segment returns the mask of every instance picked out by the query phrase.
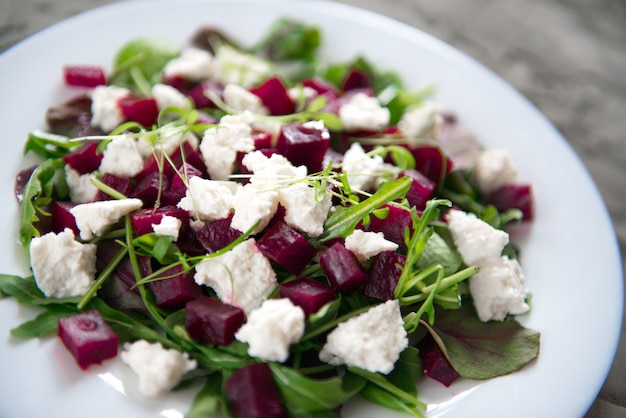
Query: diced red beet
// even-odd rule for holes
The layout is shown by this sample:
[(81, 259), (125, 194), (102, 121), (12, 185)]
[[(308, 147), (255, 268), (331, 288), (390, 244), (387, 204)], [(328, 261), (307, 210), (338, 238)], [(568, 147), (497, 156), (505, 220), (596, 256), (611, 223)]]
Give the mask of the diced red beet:
[(98, 291), (97, 295), (110, 307), (125, 312), (129, 312), (134, 311), (143, 313), (149, 315), (147, 308), (140, 295), (136, 290), (131, 289), (131, 287), (118, 276), (114, 275), (105, 281)]
[(194, 103), (197, 109), (210, 108), (216, 108), (216, 106), (212, 100), (205, 94), (205, 91), (208, 90), (214, 93), (221, 98), (223, 94), (223, 86), (215, 82), (209, 81), (204, 81), (196, 86), (190, 90), (188, 94)]
[(63, 73), (66, 84), (70, 86), (92, 88), (97, 86), (106, 84), (106, 76), (104, 71), (101, 67), (85, 65), (73, 65), (63, 67)]
[(156, 100), (152, 98), (145, 98), (130, 96), (121, 99), (117, 102), (127, 120), (136, 122), (147, 128), (152, 127), (157, 121), (159, 110)]
[(202, 177), (202, 172), (192, 165), (186, 162), (178, 168), (177, 172), (173, 175), (169, 189), (165, 190), (162, 195), (162, 204), (167, 205), (176, 205), (181, 199), (185, 197), (187, 190), (186, 182), (193, 177)]
[(241, 232), (231, 227), (232, 215), (228, 217), (219, 219), (204, 225), (196, 231), (196, 236), (203, 248), (210, 253), (216, 252), (230, 244), (242, 235)]
[(288, 416), (282, 407), (279, 392), (268, 363), (255, 363), (247, 365), (236, 371), (226, 380), (225, 385), (226, 397), (232, 406), (233, 414), (233, 418), (287, 418)]
[(320, 255), (320, 264), (323, 270), (326, 274), (332, 286), (340, 293), (350, 293), (367, 283), (369, 276), (354, 254), (338, 241)]
[(278, 151), (294, 165), (305, 165), (310, 173), (316, 172), (322, 170), (322, 162), (330, 144), (330, 135), (328, 131), (325, 127), (321, 129), (314, 123), (292, 123), (283, 125), (278, 141)]
[(61, 159), (72, 168), (81, 174), (91, 173), (99, 168), (101, 161), (103, 157), (102, 153), (97, 150), (98, 144), (97, 142), (85, 142), (84, 144), (66, 154)]
[(51, 230), (56, 233), (61, 233), (66, 227), (72, 230), (77, 237), (81, 233), (77, 226), (75, 217), (70, 211), (76, 204), (71, 202), (59, 201), (54, 201), (51, 206)]
[(271, 133), (262, 131), (260, 132), (254, 132), (252, 136), (254, 143), (255, 149), (259, 150), (262, 149), (272, 148), (272, 137)]
[(406, 256), (402, 254), (390, 251), (384, 251), (374, 257), (370, 266), (369, 271), (370, 278), (363, 290), (364, 295), (379, 300), (385, 301), (394, 299), (394, 292), (401, 275), (402, 269), (406, 260)]
[(318, 252), (315, 247), (309, 242), (299, 233), (283, 222), (279, 221), (273, 224), (261, 237), (257, 242), (257, 248), (267, 257), (283, 267), (292, 274), (299, 275)]
[(166, 278), (150, 282), (148, 286), (155, 297), (155, 303), (159, 308), (168, 309), (178, 309), (184, 307), (186, 303), (200, 296), (202, 292), (201, 287), (193, 280), (194, 270), (184, 271), (182, 266), (177, 265), (160, 274), (159, 277), (166, 277)]
[(84, 370), (93, 364), (100, 364), (105, 360), (115, 357), (117, 353), (119, 340), (117, 335), (104, 320), (99, 312), (95, 310), (91, 310), (68, 317), (62, 318), (58, 320), (58, 335), (65, 346), (74, 357), (80, 368)]
[(448, 387), (461, 376), (454, 369), (446, 358), (441, 349), (430, 335), (427, 335), (419, 346), (419, 354), (423, 369), (425, 375), (443, 384)]
[(344, 92), (351, 90), (371, 87), (371, 81), (369, 75), (363, 71), (355, 68), (352, 68), (345, 76), (341, 87)]
[(271, 115), (287, 115), (295, 112), (295, 104), (289, 96), (287, 89), (281, 79), (277, 77), (271, 77), (263, 82), (261, 85), (250, 90), (250, 92), (259, 97), (263, 103), (269, 110)]
[(183, 209), (173, 206), (164, 206), (155, 210), (152, 208), (141, 209), (130, 214), (131, 221), (133, 229), (138, 236), (153, 232), (152, 224), (159, 224), (164, 216), (170, 216), (180, 219), (183, 225), (188, 223), (189, 217), (188, 212)]
[(319, 77), (314, 77), (302, 81), (302, 86), (311, 88), (316, 91), (320, 95), (322, 95), (330, 93), (332, 95), (337, 96), (337, 92), (333, 86), (325, 80)]
[(72, 138), (90, 135), (100, 135), (104, 133), (101, 129), (91, 125), (91, 120), (92, 116), (91, 109), (92, 99), (86, 95), (81, 95), (71, 99), (64, 103), (49, 107), (46, 113), (46, 121), (48, 126), (48, 130), (52, 133), (64, 135)]
[(375, 216), (371, 216), (371, 220), (367, 228), (368, 231), (378, 232), (382, 232), (386, 239), (397, 244), (402, 248), (406, 247), (404, 240), (406, 228), (411, 226), (411, 220), (410, 213), (406, 210), (399, 208), (395, 206), (386, 204), (381, 207), (388, 210), (388, 214), (383, 220)]
[[(109, 173), (105, 173), (103, 176), (101, 181), (106, 185), (126, 196), (130, 194), (131, 183), (129, 178), (125, 178)], [(95, 201), (110, 200), (113, 198), (99, 189), (94, 199)]]
[(153, 207), (159, 195), (159, 191), (169, 189), (170, 182), (170, 178), (156, 171), (154, 171), (140, 180), (132, 189), (129, 197), (141, 199), (145, 207)]
[(234, 341), (236, 332), (243, 324), (245, 320), (245, 316), (244, 311), (240, 308), (220, 301), (207, 296), (202, 295), (186, 303), (186, 318), (185, 327), (191, 337), (196, 340), (207, 343), (225, 346)]
[(335, 299), (335, 292), (330, 286), (310, 278), (305, 277), (290, 281), (282, 284), (279, 291), (280, 297), (290, 299), (293, 304), (301, 307), (307, 316), (315, 313), (323, 306)]
[(191, 83), (187, 80), (182, 77), (178, 76), (166, 75), (164, 74), (163, 82), (168, 85), (173, 87), (185, 94), (189, 91), (191, 87)]
[(408, 203), (419, 211), (424, 210), (426, 205), (426, 202), (432, 198), (436, 187), (435, 183), (420, 172), (413, 169), (403, 171), (403, 176), (410, 177), (413, 181), (406, 196)]
[(487, 199), (487, 203), (494, 205), (498, 211), (505, 211), (509, 209), (520, 209), (523, 215), (523, 221), (529, 221), (533, 219), (534, 215), (533, 209), (534, 209), (532, 186), (527, 184), (508, 184), (491, 193)]
[(416, 165), (416, 169), (437, 184), (441, 184), (441, 183), (452, 169), (452, 163), (450, 159), (446, 158), (442, 150), (438, 147), (430, 145), (425, 145), (421, 146), (413, 147), (410, 149), (414, 157)]

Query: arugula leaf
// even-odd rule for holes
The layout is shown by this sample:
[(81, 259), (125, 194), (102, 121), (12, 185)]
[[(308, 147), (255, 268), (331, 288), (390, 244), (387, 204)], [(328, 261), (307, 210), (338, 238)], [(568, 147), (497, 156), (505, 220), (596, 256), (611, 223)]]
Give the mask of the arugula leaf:
[(15, 338), (24, 339), (37, 338), (46, 336), (57, 332), (58, 328), (58, 320), (60, 319), (77, 313), (78, 309), (65, 305), (51, 305), (46, 307), (46, 311), (40, 314), (35, 318), (33, 320), (27, 321), (12, 329), (10, 334)]
[(23, 247), (28, 251), (31, 239), (40, 236), (40, 233), (36, 226), (40, 219), (40, 214), (43, 213), (43, 207), (51, 202), (53, 193), (55, 176), (58, 169), (64, 166), (64, 162), (59, 159), (48, 159), (41, 164), (33, 171), (29, 180), (24, 188), (20, 213), (20, 241)]
[(204, 386), (196, 395), (190, 408), (185, 415), (185, 418), (201, 418), (217, 416), (221, 415), (222, 412), (227, 410), (226, 401), (222, 393), (222, 377), (216, 374), (212, 374), (207, 378)]
[(439, 339), (444, 344), (441, 348), (451, 365), (461, 376), (472, 379), (487, 379), (508, 374), (521, 368), (536, 358), (539, 353), (539, 345), (540, 333), (534, 330), (526, 328), (514, 320), (483, 322), (478, 318), (472, 305), (464, 303), (459, 310), (437, 310), (437, 323), (431, 327), (435, 334), (435, 341)]
[(306, 24), (289, 18), (279, 18), (270, 28), (267, 34), (252, 50), (270, 60), (276, 61), (293, 60), (312, 60), (320, 44), (321, 38), (321, 34), (319, 28), (315, 26)]
[(23, 150), (24, 155), (30, 152), (32, 152), (47, 159), (52, 158), (60, 158), (72, 150), (82, 145), (83, 141), (71, 141), (68, 137), (39, 130), (32, 130), (29, 134)]

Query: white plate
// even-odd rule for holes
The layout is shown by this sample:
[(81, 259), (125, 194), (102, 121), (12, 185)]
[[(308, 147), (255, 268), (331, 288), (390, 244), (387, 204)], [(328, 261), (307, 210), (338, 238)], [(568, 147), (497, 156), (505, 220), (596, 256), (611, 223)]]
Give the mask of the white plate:
[[(436, 99), (455, 110), (486, 146), (508, 149), (519, 165), (521, 180), (534, 184), (537, 205), (536, 218), (522, 246), (522, 262), (533, 297), (533, 311), (521, 319), (524, 324), (542, 332), (540, 358), (518, 373), (485, 382), (462, 381), (447, 388), (430, 381), (420, 385), (422, 398), (429, 403), (428, 416), (465, 417), (567, 417), (582, 416), (593, 401), (606, 376), (616, 348), (622, 316), (622, 273), (615, 237), (607, 211), (589, 175), (564, 139), (532, 105), (488, 70), (447, 45), (415, 29), (380, 16), (336, 3), (247, 0), (226, 1), (161, 0), (118, 3), (88, 12), (51, 27), (26, 40), (0, 56), (0, 121), (4, 162), (0, 167), (0, 197), (6, 202), (1, 208), (0, 229), (7, 234), (0, 244), (0, 272), (25, 275), (27, 266), (23, 252), (17, 243), (17, 207), (12, 198), (13, 176), (24, 165), (20, 150), (29, 130), (44, 126), (45, 108), (72, 95), (61, 83), (61, 67), (65, 64), (97, 64), (109, 67), (114, 53), (124, 42), (136, 36), (160, 36), (185, 43), (199, 25), (213, 23), (245, 44), (255, 42), (273, 20), (286, 14), (320, 26), (324, 35), (323, 57), (333, 61), (349, 60), (359, 53), (399, 71), (410, 87), (434, 81), (439, 87)], [(158, 400), (147, 400), (136, 393), (134, 377), (116, 360), (82, 373), (56, 338), (26, 341), (11, 341), (8, 330), (34, 314), (12, 300), (1, 300), (0, 305), (0, 415), (4, 418), (31, 417), (183, 417), (194, 391), (174, 394)], [(392, 416), (388, 411), (358, 400), (345, 407), (345, 416), (373, 417)]]

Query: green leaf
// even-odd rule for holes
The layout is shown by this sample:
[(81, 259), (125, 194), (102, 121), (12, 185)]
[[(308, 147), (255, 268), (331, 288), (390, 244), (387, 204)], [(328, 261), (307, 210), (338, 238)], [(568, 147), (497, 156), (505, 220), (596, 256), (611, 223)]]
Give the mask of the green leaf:
[(185, 418), (201, 418), (221, 416), (223, 411), (227, 411), (226, 401), (222, 393), (222, 377), (216, 374), (209, 375), (203, 388), (195, 396), (190, 408), (185, 415)]
[(324, 226), (324, 232), (317, 238), (321, 243), (337, 237), (344, 237), (351, 233), (356, 225), (364, 218), (383, 205), (397, 199), (403, 199), (410, 187), (412, 180), (408, 177), (403, 177), (393, 181), (382, 183), (378, 190), (370, 197), (360, 203), (354, 205), (349, 207), (343, 207), (339, 208), (328, 217)]
[(419, 409), (413, 406), (409, 405), (401, 399), (377, 385), (368, 382), (360, 393), (363, 397), (371, 402), (382, 406), (389, 409), (399, 411), (411, 416), (420, 418), (424, 416), (423, 412)]
[(17, 327), (11, 330), (11, 335), (16, 338), (23, 339), (37, 338), (42, 337), (56, 333), (58, 329), (58, 319), (66, 317), (75, 314), (79, 311), (76, 308), (64, 305), (51, 305), (46, 308), (46, 311), (40, 314), (32, 320), (23, 323)]
[(47, 159), (52, 158), (60, 158), (66, 154), (71, 150), (83, 145), (83, 141), (70, 141), (68, 137), (39, 130), (32, 130), (29, 134), (23, 150), (24, 154), (32, 152)]
[(37, 287), (33, 277), (24, 278), (12, 275), (0, 274), (0, 293), (5, 296), (14, 297), (20, 304), (28, 306), (36, 305), (38, 301), (45, 298), (42, 292)]
[(365, 379), (349, 372), (342, 377), (337, 377), (322, 379), (316, 379), (304, 376), (296, 370), (273, 363), (269, 363), (275, 380), (286, 405), (291, 413), (304, 412), (318, 412), (331, 410), (341, 405), (358, 393), (365, 383)]
[(266, 36), (254, 47), (254, 51), (259, 54), (270, 60), (276, 61), (293, 60), (312, 60), (320, 43), (321, 35), (319, 30), (316, 26), (310, 25), (288, 18), (280, 18), (271, 27)]
[(471, 304), (463, 304), (461, 308), (456, 310), (438, 310), (437, 315), (437, 321), (432, 328), (444, 344), (443, 351), (455, 370), (464, 377), (472, 379), (487, 379), (511, 373), (521, 368), (536, 358), (539, 352), (540, 332), (525, 328), (515, 320), (509, 319), (501, 322), (497, 321), (483, 322), (478, 318)]
[(184, 258), (183, 255), (179, 249), (173, 242), (173, 238), (169, 236), (164, 236), (153, 233), (149, 233), (140, 236), (134, 239), (133, 244), (140, 253), (155, 258), (161, 265), (166, 265), (174, 263)]

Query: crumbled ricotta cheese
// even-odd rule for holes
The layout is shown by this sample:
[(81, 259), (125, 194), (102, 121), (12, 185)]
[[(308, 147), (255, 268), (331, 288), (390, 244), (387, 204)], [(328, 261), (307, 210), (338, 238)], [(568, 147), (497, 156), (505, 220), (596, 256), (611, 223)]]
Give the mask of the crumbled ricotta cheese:
[(232, 210), (232, 201), (236, 184), (231, 182), (217, 181), (202, 178), (197, 176), (194, 176), (189, 179), (185, 197), (178, 202), (177, 206), (189, 212), (193, 218), (208, 222), (227, 217)]
[(384, 179), (395, 178), (398, 174), (398, 168), (390, 164), (385, 163), (382, 157), (378, 155), (369, 156), (358, 142), (354, 142), (344, 155), (342, 163), (342, 169), (347, 175), (348, 182), (351, 188), (366, 191), (376, 190)]
[(496, 149), (491, 149), (480, 152), (478, 156), (475, 168), (475, 180), (480, 191), (486, 194), (497, 190), (506, 184), (515, 182), (517, 175), (517, 168), (509, 153), (505, 151)]
[(242, 161), (243, 165), (254, 174), (250, 179), (250, 182), (256, 184), (265, 184), (271, 187), (289, 183), (301, 178), (306, 177), (307, 173), (307, 166), (293, 166), (289, 160), (282, 155), (278, 154), (273, 154), (269, 157), (265, 156), (261, 151), (254, 151), (245, 155)]
[(231, 227), (242, 232), (247, 232), (257, 221), (259, 224), (253, 233), (259, 233), (267, 226), (277, 210), (278, 204), (278, 192), (273, 190), (266, 190), (251, 183), (239, 187), (232, 200), (234, 214), (231, 223)]
[(124, 216), (142, 207), (143, 203), (140, 199), (132, 198), (128, 199), (99, 201), (80, 204), (70, 209), (70, 213), (75, 217), (76, 223), (80, 231), (80, 237), (84, 240), (89, 240), (96, 236), (102, 235), (109, 227), (117, 222)]
[(448, 226), (455, 244), (465, 264), (469, 266), (480, 264), (481, 260), (487, 260), (500, 257), (504, 247), (509, 241), (509, 235), (504, 231), (494, 228), (490, 225), (477, 217), (475, 214), (453, 209), (448, 212), (446, 216)]
[(324, 223), (332, 206), (332, 196), (329, 192), (325, 191), (321, 200), (318, 200), (318, 190), (310, 185), (299, 182), (279, 189), (279, 202), (285, 209), (285, 223), (295, 229), (305, 233), (313, 237), (319, 236), (324, 230)]
[(255, 239), (249, 238), (236, 246), (231, 250), (218, 256), (205, 259), (197, 265), (194, 280), (201, 285), (207, 285), (213, 289), (221, 301), (242, 308), (247, 316), (254, 309), (260, 306), (277, 285), (277, 278), (269, 260), (257, 249)]
[(345, 238), (345, 247), (353, 253), (361, 263), (376, 255), (384, 251), (394, 251), (399, 247), (396, 243), (386, 240), (382, 232), (376, 232), (364, 231), (356, 228), (352, 233)]
[(99, 127), (106, 132), (110, 132), (126, 120), (121, 108), (118, 104), (119, 100), (130, 95), (131, 91), (125, 88), (111, 85), (109, 86), (102, 85), (94, 88), (91, 92), (91, 114), (92, 112), (91, 125)]
[(375, 97), (371, 97), (364, 93), (359, 93), (354, 94), (349, 101), (341, 106), (339, 110), (339, 116), (344, 127), (348, 131), (366, 130), (377, 131), (384, 129), (389, 123), (390, 117), (390, 113), (388, 109), (381, 106), (379, 102)]
[(479, 272), (469, 279), (470, 292), (478, 315), (481, 321), (502, 320), (509, 314), (518, 315), (526, 312), (530, 309), (525, 300), (528, 293), (524, 281), (522, 269), (518, 262), (505, 256), (501, 256), (481, 263)]
[(108, 143), (103, 153), (103, 157), (100, 164), (99, 169), (102, 173), (108, 173), (125, 178), (132, 177), (139, 173), (143, 169), (144, 163), (143, 157), (137, 146), (136, 141), (131, 137), (123, 135), (124, 136), (115, 137)]
[(152, 224), (152, 228), (155, 234), (163, 236), (170, 236), (174, 239), (172, 240), (177, 242), (182, 224), (181, 220), (172, 216), (166, 215), (161, 218), (160, 224)]
[(288, 358), (290, 345), (298, 342), (304, 333), (305, 327), (305, 314), (301, 307), (295, 305), (287, 298), (271, 299), (264, 301), (260, 307), (251, 311), (246, 322), (235, 334), (236, 340), (249, 344), (248, 355), (267, 361), (285, 362)]
[(190, 99), (173, 86), (157, 83), (152, 87), (151, 94), (157, 103), (157, 107), (161, 110), (167, 107), (173, 107), (183, 109), (190, 109), (192, 105)]
[(84, 203), (93, 201), (98, 191), (97, 187), (91, 183), (91, 179), (94, 175), (90, 173), (82, 174), (73, 169), (69, 165), (65, 165), (66, 181), (69, 188), (70, 198), (72, 202), (79, 203)]
[(302, 103), (317, 96), (318, 94), (316, 90), (310, 87), (306, 86), (299, 85), (288, 89), (288, 95), (291, 100), (296, 103)]
[(62, 232), (56, 234), (52, 232), (32, 239), (29, 249), (30, 253), (31, 266), (37, 286), (47, 297), (58, 298), (72, 297), (85, 294), (95, 280), (96, 264), (96, 244), (84, 244), (75, 240), (73, 231), (67, 228)]
[(387, 374), (392, 371), (400, 354), (408, 345), (408, 340), (400, 310), (399, 302), (395, 299), (373, 307), (366, 312), (342, 322), (328, 335), (327, 340), (319, 355), (321, 361), (334, 365), (342, 365), (355, 366), (369, 371)]
[(268, 108), (263, 103), (260, 97), (256, 95), (244, 88), (236, 84), (230, 84), (225, 85), (223, 92), (223, 99), (226, 104), (236, 110), (241, 111), (247, 110), (255, 114), (266, 115), (270, 113)]
[(212, 127), (206, 130), (199, 147), (209, 174), (213, 180), (227, 180), (230, 174), (233, 172), (238, 152), (248, 153), (254, 149), (254, 141), (251, 136), (252, 130), (249, 124), (234, 118), (223, 117), (217, 127)]
[(409, 109), (403, 113), (398, 123), (398, 127), (406, 137), (419, 138), (429, 135), (436, 127), (442, 123), (442, 118), (436, 105), (430, 102), (425, 102), (420, 106)]
[(197, 363), (194, 359), (190, 359), (187, 353), (180, 352), (174, 349), (166, 349), (159, 342), (151, 343), (145, 340), (139, 340), (132, 343), (125, 343), (120, 354), (122, 361), (128, 365), (138, 376), (139, 380), (139, 390), (144, 396), (151, 397), (157, 397), (173, 389), (182, 379), (185, 374), (193, 370), (197, 367)]
[(266, 79), (272, 74), (273, 68), (271, 63), (256, 56), (234, 48), (227, 45), (222, 45), (217, 49), (215, 57), (215, 71), (213, 75), (215, 80), (225, 85), (232, 83), (237, 84), (245, 88), (250, 88), (259, 84)]
[(209, 52), (203, 49), (190, 47), (182, 50), (179, 56), (169, 61), (166, 65), (163, 71), (166, 77), (178, 77), (187, 80), (198, 82), (211, 78), (214, 72), (214, 56)]

